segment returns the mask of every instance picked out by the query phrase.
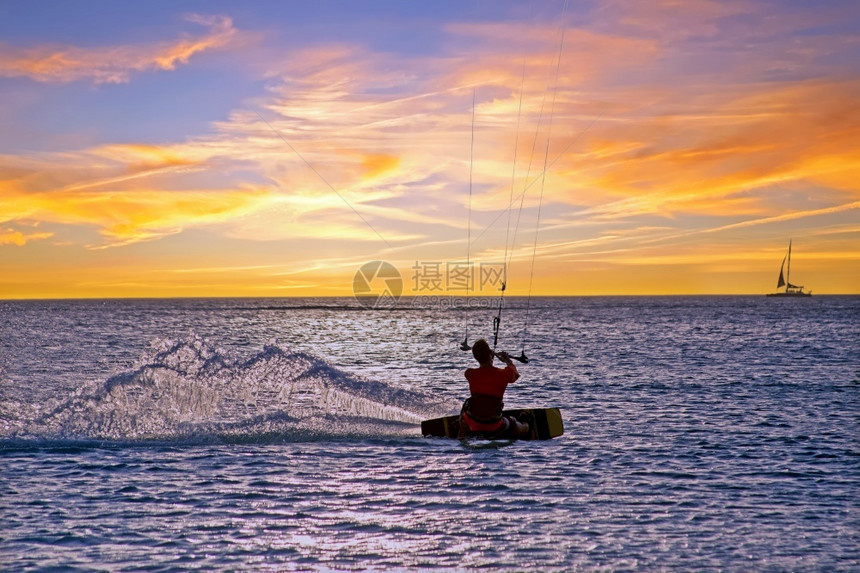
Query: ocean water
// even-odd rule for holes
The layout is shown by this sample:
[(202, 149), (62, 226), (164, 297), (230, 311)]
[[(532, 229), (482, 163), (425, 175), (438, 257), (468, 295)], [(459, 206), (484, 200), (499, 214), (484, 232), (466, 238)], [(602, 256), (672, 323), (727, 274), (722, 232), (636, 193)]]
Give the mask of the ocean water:
[(404, 299), (396, 309), (367, 310), (352, 299), (223, 299), (0, 302), (0, 570), (413, 570), (595, 570), (860, 571), (860, 297), (815, 296), (802, 301), (761, 297), (533, 298), (527, 315), (524, 299), (506, 300), (499, 346), (532, 359), (505, 397), (507, 406), (559, 406), (566, 434), (546, 443), (421, 438), (419, 420), (455, 412), (467, 391), (462, 372), (472, 359), (457, 348), (463, 337), (489, 336), (494, 312), (475, 299), (466, 307)]

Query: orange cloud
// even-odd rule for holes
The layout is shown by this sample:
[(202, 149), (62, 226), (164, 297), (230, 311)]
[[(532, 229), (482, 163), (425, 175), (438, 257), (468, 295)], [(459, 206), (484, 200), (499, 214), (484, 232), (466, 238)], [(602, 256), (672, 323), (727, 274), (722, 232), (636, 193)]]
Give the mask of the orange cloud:
[(447, 27), (451, 33), (481, 40), (479, 47), (470, 47), (470, 51), (456, 54), (458, 61), (451, 71), (450, 59), (443, 62), (449, 70), (445, 82), (449, 85), (475, 84), (484, 86), (499, 85), (508, 88), (519, 88), (520, 84), (531, 97), (532, 105), (539, 104), (544, 93), (556, 84), (556, 69), (558, 65), (558, 85), (562, 87), (562, 91), (573, 90), (599, 78), (607, 78), (653, 62), (660, 54), (658, 42), (649, 38), (621, 35), (608, 31), (604, 32), (567, 26), (563, 35), (559, 26), (529, 25), (510, 23), (456, 24)]
[(85, 48), (73, 46), (41, 46), (28, 49), (18, 48), (8, 45), (0, 45), (0, 76), (11, 77), (27, 77), (42, 82), (69, 82), (87, 79), (97, 83), (123, 83), (129, 81), (132, 73), (150, 70), (174, 70), (178, 64), (187, 64), (192, 55), (208, 50), (223, 47), (232, 41), (237, 33), (230, 18), (219, 16), (207, 16), (191, 15), (188, 20), (209, 28), (208, 33), (202, 36), (134, 46), (116, 46)]
[[(96, 226), (109, 240), (108, 247), (157, 238), (180, 232), (184, 229), (222, 223), (264, 208), (271, 201), (271, 191), (264, 189), (252, 189), (212, 191), (127, 190), (120, 192), (81, 190), (36, 193), (16, 191), (7, 188), (0, 196), (0, 211), (10, 214), (16, 219), (68, 224)], [(10, 235), (10, 242), (18, 239), (17, 235)], [(32, 236), (28, 238), (45, 238)]]
[(92, 150), (93, 154), (126, 164), (129, 171), (134, 171), (177, 166), (191, 165), (197, 162), (200, 158), (191, 158), (184, 150), (182, 146), (164, 146), (134, 143), (114, 144), (101, 146)]
[(46, 239), (51, 237), (55, 234), (49, 232), (47, 233), (33, 233), (25, 234), (19, 231), (9, 228), (4, 229), (0, 227), (0, 245), (9, 245), (24, 246), (28, 241)]
[(371, 179), (397, 168), (400, 164), (400, 159), (394, 156), (385, 154), (372, 154), (364, 156), (362, 160), (362, 165), (365, 169), (364, 176), (367, 179)]
[(756, 190), (798, 182), (827, 187), (828, 201), (841, 202), (860, 199), (860, 166), (855, 159), (860, 151), (860, 111), (850, 103), (860, 97), (860, 84), (856, 79), (838, 82), (797, 82), (787, 86), (780, 84), (755, 85), (740, 94), (737, 87), (702, 96), (691, 96), (688, 102), (674, 104), (680, 112), (638, 119), (631, 111), (626, 122), (601, 124), (599, 137), (583, 144), (584, 152), (562, 158), (557, 169), (561, 179), (578, 182), (573, 190), (553, 194), (554, 200), (590, 205), (603, 215), (632, 216), (648, 212), (674, 216), (682, 213), (716, 215), (760, 215), (809, 206), (778, 200)]

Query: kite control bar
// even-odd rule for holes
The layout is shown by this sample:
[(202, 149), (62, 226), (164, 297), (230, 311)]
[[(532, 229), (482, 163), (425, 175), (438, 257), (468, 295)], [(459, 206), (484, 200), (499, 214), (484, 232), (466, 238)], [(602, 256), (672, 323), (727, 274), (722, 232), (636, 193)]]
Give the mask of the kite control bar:
[(512, 360), (515, 360), (521, 363), (525, 364), (529, 363), (529, 359), (525, 354), (523, 349), (520, 356), (516, 356), (508, 355)]
[[(514, 356), (505, 352), (498, 352), (493, 351), (493, 356), (499, 357), (503, 354), (505, 354), (510, 358), (519, 362), (525, 364), (529, 363), (529, 358), (525, 354), (524, 349), (523, 349), (520, 356)], [(460, 350), (465, 351), (471, 350), (471, 346), (469, 345), (466, 336), (460, 346)]]

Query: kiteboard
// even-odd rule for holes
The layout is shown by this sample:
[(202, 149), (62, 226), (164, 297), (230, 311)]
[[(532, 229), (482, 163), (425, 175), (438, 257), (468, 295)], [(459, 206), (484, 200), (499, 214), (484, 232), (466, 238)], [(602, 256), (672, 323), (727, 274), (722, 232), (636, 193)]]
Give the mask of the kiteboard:
[[(512, 416), (518, 419), (529, 421), (530, 434), (519, 438), (527, 440), (548, 440), (562, 435), (564, 431), (561, 414), (559, 408), (529, 408), (525, 409), (512, 409), (503, 411), (503, 416)], [(460, 426), (459, 415), (456, 415), (422, 421), (421, 425), (422, 435), (432, 437), (459, 438), (459, 432)]]

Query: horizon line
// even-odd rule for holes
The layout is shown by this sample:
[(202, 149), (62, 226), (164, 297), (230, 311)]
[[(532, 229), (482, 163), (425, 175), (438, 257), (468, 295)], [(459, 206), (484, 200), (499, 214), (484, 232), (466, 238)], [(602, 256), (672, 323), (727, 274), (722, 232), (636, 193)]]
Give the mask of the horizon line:
[[(0, 302), (60, 301), (64, 301), (157, 300), (220, 300), (285, 299), (293, 300), (304, 299), (359, 299), (353, 295), (342, 295), (258, 296), (245, 295), (185, 296), (177, 296), (116, 296), (100, 297), (96, 296), (64, 297), (18, 297), (10, 298), (0, 297)], [(629, 294), (608, 293), (604, 294), (564, 294), (520, 295), (507, 295), (505, 299), (523, 299), (534, 298), (538, 299), (559, 298), (589, 298), (612, 297), (620, 298), (651, 297), (765, 297), (770, 293), (760, 293), (651, 293)], [(466, 299), (465, 295), (403, 295), (397, 300), (406, 299), (436, 298), (443, 299), (461, 298)], [(846, 296), (860, 296), (860, 292), (852, 293), (810, 293), (815, 297)], [(499, 295), (472, 295), (467, 298), (473, 300), (484, 299), (498, 299)], [(386, 310), (382, 308), (374, 310)]]

